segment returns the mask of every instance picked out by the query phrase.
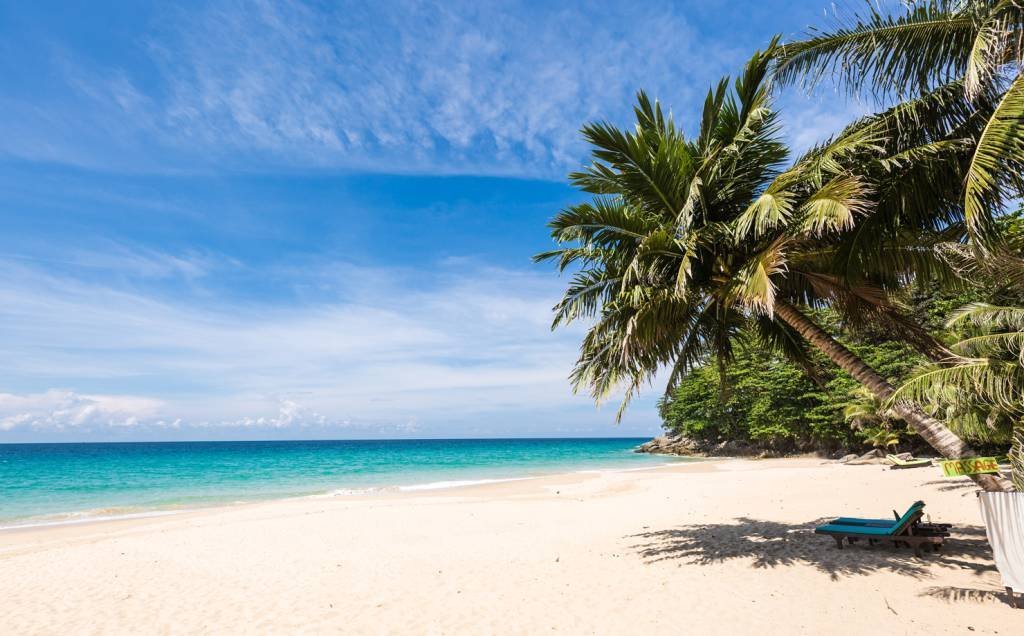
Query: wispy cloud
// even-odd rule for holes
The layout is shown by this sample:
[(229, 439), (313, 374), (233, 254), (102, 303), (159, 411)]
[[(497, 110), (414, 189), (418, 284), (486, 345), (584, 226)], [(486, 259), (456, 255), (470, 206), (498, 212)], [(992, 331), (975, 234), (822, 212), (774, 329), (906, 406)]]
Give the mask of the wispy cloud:
[(229, 265), (239, 267), (240, 263), (232, 259), (192, 250), (179, 254), (174, 254), (140, 245), (131, 245), (110, 240), (101, 240), (87, 249), (74, 247), (62, 250), (60, 254), (50, 256), (40, 255), (9, 255), (8, 259), (44, 265), (51, 270), (77, 271), (79, 275), (96, 273), (102, 276), (110, 276), (146, 279), (181, 279), (189, 282), (203, 277), (214, 267)]
[(785, 133), (794, 155), (800, 155), (815, 145), (842, 131), (845, 127), (858, 118), (877, 110), (877, 106), (855, 99), (848, 99), (844, 96), (831, 95), (823, 89), (814, 94), (809, 95), (797, 92), (784, 94), (776, 106), (781, 110)]
[[(576, 130), (593, 118), (621, 119), (628, 115), (633, 92), (644, 87), (680, 108), (692, 108), (710, 81), (742, 59), (743, 52), (726, 41), (705, 39), (671, 2), (537, 5), (533, 4), (426, 3), (412, 0), (371, 4), (350, 1), (330, 8), (297, 1), (244, 3), (222, 0), (198, 10), (170, 11), (140, 38), (147, 57), (144, 74), (127, 59), (120, 67), (83, 66), (59, 46), (53, 54), (72, 96), (62, 95), (60, 103), (9, 103), (4, 150), (17, 155), (85, 162), (117, 163), (114, 148), (127, 151), (128, 166), (170, 164), (179, 169), (268, 163), (406, 172), (515, 174), (560, 177), (585, 155)], [(162, 151), (143, 156), (144, 149), (156, 146)]]

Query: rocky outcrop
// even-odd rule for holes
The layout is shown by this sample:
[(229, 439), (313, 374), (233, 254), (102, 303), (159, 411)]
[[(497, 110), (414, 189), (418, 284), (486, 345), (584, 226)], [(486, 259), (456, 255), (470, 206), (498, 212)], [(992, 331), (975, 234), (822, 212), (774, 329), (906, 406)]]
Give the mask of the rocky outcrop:
[(880, 450), (876, 448), (861, 455), (846, 456), (838, 461), (841, 463), (852, 465), (881, 464), (889, 463), (885, 459), (885, 454)]
[(696, 442), (684, 436), (670, 436), (666, 435), (657, 437), (637, 447), (634, 452), (642, 453), (663, 454), (691, 456), (699, 456), (704, 454)]
[[(851, 454), (845, 456), (838, 460), (841, 463), (852, 465), (879, 464), (884, 464), (886, 465), (890, 463), (886, 458), (886, 454), (881, 449), (874, 449), (862, 455)], [(908, 452), (904, 452), (894, 455), (903, 460), (911, 460), (915, 456)]]
[[(667, 434), (653, 439), (635, 448), (634, 452), (682, 456), (703, 457), (778, 457), (813, 454), (822, 457), (829, 457), (839, 463), (854, 465), (877, 464), (890, 464), (886, 458), (886, 452), (876, 448), (861, 454), (848, 452), (849, 448), (828, 453), (822, 449), (806, 448), (774, 448), (736, 441), (711, 442), (695, 440), (682, 435)], [(901, 459), (912, 459), (916, 456), (908, 452), (895, 454)]]
[(645, 453), (700, 457), (715, 456), (773, 456), (777, 454), (771, 450), (757, 447), (735, 441), (725, 441), (716, 443), (699, 441), (680, 435), (663, 435), (655, 438), (637, 447), (634, 452)]

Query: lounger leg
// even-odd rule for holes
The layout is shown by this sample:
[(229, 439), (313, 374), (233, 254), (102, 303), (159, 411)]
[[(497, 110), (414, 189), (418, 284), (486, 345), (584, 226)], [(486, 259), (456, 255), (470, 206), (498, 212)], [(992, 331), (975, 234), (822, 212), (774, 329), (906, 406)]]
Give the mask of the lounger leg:
[(835, 540), (837, 545), (837, 549), (843, 549), (843, 537), (839, 536), (835, 536), (833, 537)]
[(1008, 596), (1008, 600), (1010, 607), (1017, 608), (1018, 606), (1015, 595), (1013, 589), (1008, 586), (1005, 588)]

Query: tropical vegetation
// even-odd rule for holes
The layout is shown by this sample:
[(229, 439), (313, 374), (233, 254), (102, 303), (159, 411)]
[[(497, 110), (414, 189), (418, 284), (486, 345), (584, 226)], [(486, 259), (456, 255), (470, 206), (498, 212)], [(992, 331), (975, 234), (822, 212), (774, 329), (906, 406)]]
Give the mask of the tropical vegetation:
[[(754, 333), (743, 333), (735, 350), (733, 358), (721, 373), (714, 365), (701, 366), (688, 373), (658, 404), (666, 431), (697, 441), (709, 449), (732, 442), (750, 452), (782, 453), (820, 451), (828, 454), (864, 451), (874, 447), (890, 450), (914, 450), (922, 445), (919, 438), (879, 400), (849, 375), (839, 370), (831, 373), (823, 356), (813, 356), (813, 374), (779, 354), (763, 348)], [(848, 348), (886, 377), (903, 379), (928, 360), (904, 343), (863, 339), (845, 342)], [(967, 437), (975, 442), (984, 439)]]
[[(563, 298), (555, 308), (555, 326), (583, 319), (589, 324), (571, 380), (599, 400), (622, 389), (622, 409), (642, 386), (665, 373), (669, 392), (662, 413), (695, 431), (715, 428), (723, 435), (738, 435), (741, 420), (747, 436), (793, 440), (833, 443), (857, 428), (886, 446), (897, 419), (946, 458), (974, 455), (960, 421), (969, 401), (994, 398), (1010, 427), (1021, 420), (1005, 404), (1014, 394), (1004, 386), (1021, 386), (1019, 373), (981, 381), (964, 361), (980, 340), (951, 352), (905, 297), (909, 286), (951, 294), (971, 285), (970, 272), (998, 268), (1009, 271), (1008, 283), (1023, 278), (1019, 254), (998, 231), (1004, 208), (1022, 194), (1019, 177), (1024, 148), (1018, 127), (1024, 114), (1024, 88), (1013, 74), (1021, 54), (1017, 2), (930, 2), (891, 16), (872, 8), (852, 24), (783, 46), (776, 40), (754, 55), (731, 87), (725, 78), (707, 94), (697, 134), (689, 138), (646, 94), (639, 93), (632, 132), (601, 121), (582, 128), (593, 149), (593, 163), (569, 178), (592, 199), (561, 211), (550, 223), (557, 249), (537, 256), (574, 273)], [(771, 99), (778, 82), (815, 82), (830, 72), (852, 92), (869, 89), (893, 105), (851, 123), (845, 130), (791, 161)], [(974, 477), (986, 490), (1011, 490), (1013, 484), (997, 475)], [(757, 391), (762, 399), (740, 403), (728, 397), (735, 390)], [(909, 368), (925, 359), (932, 362), (897, 391)], [(985, 343), (1021, 343), (1001, 331)], [(895, 350), (898, 370), (874, 353)], [(1005, 310), (992, 328), (1012, 329)], [(880, 336), (866, 350), (863, 333)], [(833, 365), (824, 381), (820, 376), (826, 360)]]

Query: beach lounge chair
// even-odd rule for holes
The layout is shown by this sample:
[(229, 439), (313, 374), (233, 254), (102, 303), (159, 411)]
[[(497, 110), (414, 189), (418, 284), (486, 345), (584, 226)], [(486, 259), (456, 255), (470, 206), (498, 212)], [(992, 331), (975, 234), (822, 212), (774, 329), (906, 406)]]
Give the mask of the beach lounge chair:
[[(871, 526), (888, 528), (901, 519), (902, 515), (893, 510), (893, 519), (856, 518), (842, 517), (838, 518), (831, 522), (832, 525), (859, 526)], [(927, 523), (919, 520), (913, 523), (914, 534), (941, 534), (944, 536), (948, 536), (953, 524), (937, 523)], [(923, 509), (924, 503), (919, 501), (913, 504), (906, 514), (911, 512), (914, 507), (920, 505)]]
[(905, 460), (901, 459), (895, 455), (890, 454), (885, 457), (891, 464), (890, 469), (902, 469), (923, 467), (931, 465), (931, 459), (915, 459)]
[(949, 535), (950, 524), (921, 524), (925, 504), (918, 500), (902, 515), (893, 520), (883, 519), (869, 519), (840, 517), (829, 523), (816, 528), (814, 533), (832, 536), (838, 548), (842, 550), (844, 539), (851, 544), (863, 539), (870, 545), (881, 543), (888, 543), (894, 546), (905, 545), (914, 549), (917, 555), (921, 556), (926, 546), (936, 552), (941, 548), (944, 538)]

